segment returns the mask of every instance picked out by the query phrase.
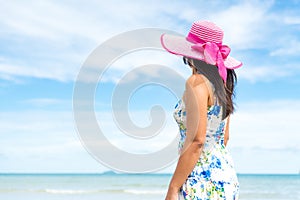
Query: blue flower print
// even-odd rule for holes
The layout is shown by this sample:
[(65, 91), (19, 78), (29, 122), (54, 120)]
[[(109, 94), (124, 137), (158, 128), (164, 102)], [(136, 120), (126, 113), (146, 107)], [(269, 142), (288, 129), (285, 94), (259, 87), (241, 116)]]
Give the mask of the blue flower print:
[(216, 105), (213, 105), (212, 108), (211, 106), (208, 114), (218, 116), (220, 113), (221, 107)]
[(211, 174), (209, 170), (205, 170), (207, 171), (202, 171), (200, 174), (203, 178), (208, 179), (210, 178)]
[(197, 182), (197, 180), (195, 179), (190, 179), (190, 185), (192, 186), (196, 184)]

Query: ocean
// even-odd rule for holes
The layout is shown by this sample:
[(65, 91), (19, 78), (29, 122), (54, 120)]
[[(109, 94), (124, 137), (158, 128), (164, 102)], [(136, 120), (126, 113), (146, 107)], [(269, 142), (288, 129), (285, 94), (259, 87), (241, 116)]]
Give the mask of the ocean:
[[(3, 200), (89, 200), (108, 200), (112, 199), (133, 200), (163, 200), (171, 175), (169, 174), (116, 174), (111, 172), (100, 174), (0, 174), (0, 199)], [(300, 175), (256, 175), (238, 174), (240, 185), (240, 200), (300, 200)]]

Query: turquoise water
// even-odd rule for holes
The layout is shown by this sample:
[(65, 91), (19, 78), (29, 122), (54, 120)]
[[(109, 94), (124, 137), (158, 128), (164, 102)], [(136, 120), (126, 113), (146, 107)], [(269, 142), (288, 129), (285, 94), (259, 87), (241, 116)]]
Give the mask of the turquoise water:
[[(171, 176), (170, 174), (150, 175), (151, 174), (135, 175), (107, 173), (103, 174), (0, 174), (0, 200), (38, 200), (42, 199), (47, 200), (92, 200), (111, 199), (134, 200), (156, 200), (163, 199)], [(240, 200), (300, 200), (300, 175), (238, 175), (240, 186)]]

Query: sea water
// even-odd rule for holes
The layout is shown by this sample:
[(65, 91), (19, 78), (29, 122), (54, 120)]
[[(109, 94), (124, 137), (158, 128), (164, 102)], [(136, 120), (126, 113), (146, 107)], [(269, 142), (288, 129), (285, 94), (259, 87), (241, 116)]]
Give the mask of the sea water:
[[(0, 174), (0, 199), (3, 200), (80, 200), (104, 200), (108, 199), (137, 200), (163, 200), (172, 174), (117, 174), (110, 172), (101, 174)], [(240, 184), (240, 200), (300, 200), (300, 175), (250, 175), (240, 174), (238, 176)]]

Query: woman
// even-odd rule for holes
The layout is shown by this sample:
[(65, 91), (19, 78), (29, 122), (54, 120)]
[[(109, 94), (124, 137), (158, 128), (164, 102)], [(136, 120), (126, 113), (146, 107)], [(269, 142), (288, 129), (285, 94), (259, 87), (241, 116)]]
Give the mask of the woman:
[(222, 44), (223, 35), (223, 31), (213, 23), (208, 21), (199, 21), (193, 23), (191, 29), (186, 38), (164, 34), (161, 37), (162, 46), (171, 53), (183, 56), (184, 63), (189, 65), (192, 69), (193, 73), (186, 81), (186, 89), (183, 96), (179, 101), (175, 108), (174, 116), (179, 126), (180, 130), (181, 139), (179, 143), (180, 156), (173, 176), (170, 182), (166, 198), (166, 200), (175, 200), (180, 199), (189, 200), (193, 199), (206, 200), (210, 199), (217, 200), (225, 199), (228, 200), (234, 200), (238, 199), (238, 194), (239, 186), (236, 174), (231, 157), (226, 147), (229, 136), (229, 119), (234, 110), (232, 98), (236, 79), (235, 69), (242, 66), (242, 63), (229, 56), (230, 50), (228, 46)]

